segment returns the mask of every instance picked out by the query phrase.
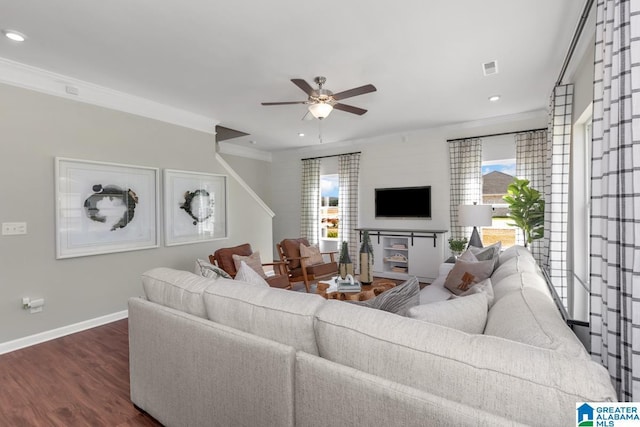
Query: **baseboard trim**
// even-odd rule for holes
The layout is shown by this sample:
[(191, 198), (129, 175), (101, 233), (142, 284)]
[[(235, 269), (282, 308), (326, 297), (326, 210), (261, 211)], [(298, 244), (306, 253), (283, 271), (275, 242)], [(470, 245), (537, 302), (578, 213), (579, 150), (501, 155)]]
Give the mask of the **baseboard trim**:
[(118, 312), (114, 313), (70, 325), (36, 334), (3, 343), (0, 343), (0, 355), (41, 343), (82, 331), (123, 319), (128, 318), (128, 310)]

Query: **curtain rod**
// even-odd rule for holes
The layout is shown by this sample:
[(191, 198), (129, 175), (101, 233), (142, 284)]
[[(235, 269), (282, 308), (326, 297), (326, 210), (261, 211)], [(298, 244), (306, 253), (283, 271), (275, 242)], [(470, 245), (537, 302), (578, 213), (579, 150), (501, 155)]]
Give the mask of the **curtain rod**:
[(307, 160), (320, 159), (324, 158), (337, 157), (344, 155), (361, 154), (361, 152), (359, 151), (357, 152), (346, 153), (333, 155), (320, 156), (316, 157), (306, 158), (301, 159), (302, 161)]
[(562, 80), (570, 62), (583, 30), (593, 4), (594, 0), (586, 0), (585, 6), (579, 21), (568, 51), (563, 64), (557, 81), (554, 87), (561, 86)]
[(461, 140), (479, 138), (485, 138), (499, 136), (514, 134), (530, 132), (534, 132), (538, 131), (547, 130), (547, 128), (536, 128), (538, 129), (534, 129), (515, 131), (507, 132), (491, 134), (484, 135), (471, 137), (460, 138), (452, 139), (448, 139), (447, 142), (459, 141)]

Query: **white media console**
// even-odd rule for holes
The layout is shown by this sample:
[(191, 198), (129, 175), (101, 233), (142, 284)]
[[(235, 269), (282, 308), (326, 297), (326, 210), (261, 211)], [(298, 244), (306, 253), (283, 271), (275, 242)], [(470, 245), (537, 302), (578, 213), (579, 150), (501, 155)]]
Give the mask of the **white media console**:
[(374, 276), (398, 279), (404, 279), (410, 276), (417, 276), (420, 281), (430, 283), (437, 278), (439, 267), (445, 260), (447, 256), (447, 245), (445, 237), (449, 230), (390, 229), (358, 228), (361, 240), (363, 231), (368, 231), (372, 243), (374, 258)]

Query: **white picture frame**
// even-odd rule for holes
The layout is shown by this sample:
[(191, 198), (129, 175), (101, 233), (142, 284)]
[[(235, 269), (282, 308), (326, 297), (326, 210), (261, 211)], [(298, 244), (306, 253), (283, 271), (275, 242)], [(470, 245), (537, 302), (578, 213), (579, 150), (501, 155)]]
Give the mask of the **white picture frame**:
[(57, 157), (55, 163), (56, 258), (60, 259), (155, 248), (159, 247), (159, 168)]
[(189, 244), (228, 238), (227, 213), (227, 175), (168, 169), (164, 169), (164, 216), (165, 246)]

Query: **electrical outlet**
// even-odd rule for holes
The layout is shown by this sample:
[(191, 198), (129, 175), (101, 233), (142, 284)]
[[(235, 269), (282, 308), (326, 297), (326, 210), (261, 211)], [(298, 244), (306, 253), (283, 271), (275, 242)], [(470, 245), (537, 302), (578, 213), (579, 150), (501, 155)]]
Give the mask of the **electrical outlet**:
[(2, 224), (2, 235), (22, 235), (27, 234), (27, 222), (6, 222)]

